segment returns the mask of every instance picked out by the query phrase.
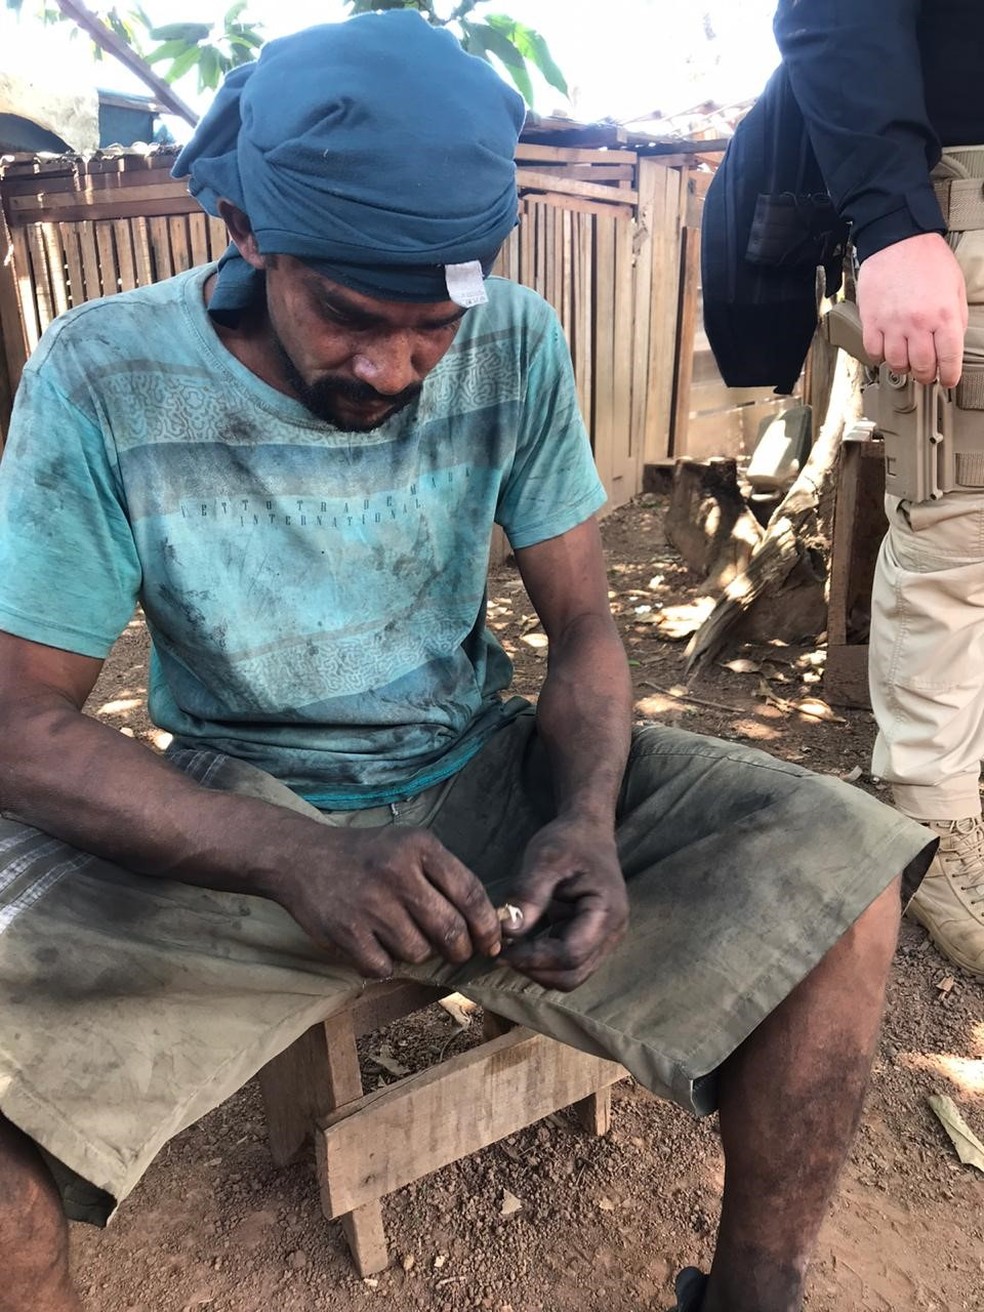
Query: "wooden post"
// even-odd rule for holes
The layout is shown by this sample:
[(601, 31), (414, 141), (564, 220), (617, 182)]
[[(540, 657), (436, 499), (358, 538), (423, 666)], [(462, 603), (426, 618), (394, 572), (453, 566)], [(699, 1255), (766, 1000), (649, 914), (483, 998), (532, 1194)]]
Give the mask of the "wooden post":
[(651, 248), (651, 275), (648, 286), (640, 282), (641, 297), (636, 315), (649, 314), (649, 345), (644, 418), (643, 459), (645, 464), (654, 464), (668, 456), (672, 424), (676, 329), (680, 288), (680, 256), (681, 234), (686, 215), (686, 178), (682, 170), (651, 159), (640, 160), (639, 190), (643, 205), (642, 216), (649, 230)]
[(5, 443), (14, 394), (28, 354), (17, 285), (17, 272), (14, 265), (14, 246), (1, 202), (0, 204), (0, 454)]
[(690, 222), (689, 200), (694, 184), (691, 177), (687, 182), (688, 198), (688, 220), (681, 237), (680, 289), (675, 359), (672, 422), (669, 450), (673, 456), (685, 455), (687, 450), (687, 428), (689, 417), (698, 307), (700, 268), (700, 227)]
[(0, 321), (0, 456), (2, 456), (8, 430), (13, 401), (13, 388), (11, 387), (3, 342), (3, 325)]

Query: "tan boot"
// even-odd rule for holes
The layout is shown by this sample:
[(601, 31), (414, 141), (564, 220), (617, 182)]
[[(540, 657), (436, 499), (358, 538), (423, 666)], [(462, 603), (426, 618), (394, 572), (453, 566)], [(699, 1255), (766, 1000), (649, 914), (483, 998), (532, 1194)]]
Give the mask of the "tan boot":
[(926, 927), (935, 944), (951, 962), (984, 979), (984, 822), (980, 815), (954, 821), (928, 822), (929, 827), (941, 837), (940, 847), (919, 889), (909, 905), (908, 914)]

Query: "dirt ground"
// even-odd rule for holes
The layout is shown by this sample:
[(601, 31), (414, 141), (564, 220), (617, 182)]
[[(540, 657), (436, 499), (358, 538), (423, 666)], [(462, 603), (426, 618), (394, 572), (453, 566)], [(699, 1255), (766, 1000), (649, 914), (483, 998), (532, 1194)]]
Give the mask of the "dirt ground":
[[(714, 1121), (697, 1123), (628, 1080), (615, 1088), (613, 1131), (604, 1138), (586, 1138), (560, 1115), (390, 1196), (384, 1208), (394, 1265), (365, 1282), (354, 1274), (338, 1225), (322, 1220), (311, 1161), (277, 1171), (267, 1155), (262, 1109), (255, 1083), (170, 1143), (107, 1231), (73, 1226), (74, 1268), (91, 1312), (364, 1312), (383, 1306), (425, 1312), (631, 1312), (670, 1307), (672, 1274), (684, 1264), (708, 1265), (722, 1179), (722, 1158)], [(984, 1307), (984, 1175), (961, 1163), (926, 1102), (930, 1093), (950, 1094), (980, 1138), (984, 1136), (984, 987), (950, 969), (916, 925), (903, 925), (886, 1021), (863, 1124), (821, 1239), (807, 1297), (808, 1312), (980, 1312)], [(682, 645), (656, 636), (662, 607), (693, 604), (699, 584), (664, 541), (660, 500), (646, 497), (609, 517), (604, 526), (613, 598), (636, 678), (638, 717), (759, 743), (775, 754), (874, 788), (866, 773), (874, 728), (869, 712), (838, 712), (834, 719), (808, 700), (822, 695), (823, 645), (761, 646), (734, 653), (736, 668), (719, 665), (685, 686)], [(365, 1088), (391, 1080), (385, 1065), (419, 1069), (473, 1041), (475, 1028), (460, 1029), (437, 1006), (364, 1041)], [(139, 738), (156, 739), (144, 716), (146, 636), (136, 620), (121, 639), (90, 701), (90, 710)], [(494, 571), (490, 595), (492, 620), (517, 663), (518, 690), (534, 695), (545, 665), (544, 640), (513, 566)], [(791, 708), (806, 700), (810, 715)]]

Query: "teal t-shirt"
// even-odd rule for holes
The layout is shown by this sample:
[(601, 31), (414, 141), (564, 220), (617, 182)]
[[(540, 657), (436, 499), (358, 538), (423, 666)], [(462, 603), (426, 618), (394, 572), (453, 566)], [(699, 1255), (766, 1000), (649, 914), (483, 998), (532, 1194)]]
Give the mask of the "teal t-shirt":
[(486, 568), (493, 522), (500, 523), (516, 549), (556, 536), (586, 520), (605, 501), (577, 405), (568, 349), (553, 310), (534, 292), (503, 280), (488, 281), (489, 303), (469, 311), (451, 348), (425, 382), (420, 399), (371, 434), (352, 434), (315, 419), (300, 403), (263, 383), (222, 346), (202, 300), (208, 266), (150, 287), (88, 304), (60, 318), (45, 335), (22, 377), (0, 473), (0, 627), (25, 639), (103, 659), (141, 601), (153, 641), (148, 708), (153, 721), (186, 745), (209, 746), (257, 764), (321, 807), (350, 808), (400, 800), (455, 772), (502, 723), (512, 665), (485, 623)]

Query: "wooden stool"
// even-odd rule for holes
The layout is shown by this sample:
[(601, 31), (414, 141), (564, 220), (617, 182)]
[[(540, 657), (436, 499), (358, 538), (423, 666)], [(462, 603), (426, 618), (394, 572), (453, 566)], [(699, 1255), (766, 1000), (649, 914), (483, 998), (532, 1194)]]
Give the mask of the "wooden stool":
[(381, 1271), (390, 1263), (380, 1208), (383, 1196), (568, 1106), (576, 1107), (581, 1125), (593, 1134), (606, 1134), (610, 1123), (610, 1086), (627, 1074), (619, 1064), (592, 1056), (487, 1014), (482, 1044), (381, 1089), (363, 1094), (356, 1039), (445, 996), (448, 990), (410, 982), (389, 982), (370, 986), (347, 1007), (311, 1029), (260, 1072), (272, 1158), (280, 1166), (294, 1159), (312, 1135), (315, 1141), (317, 1173), (325, 1218), (340, 1218), (356, 1267), (362, 1277)]

